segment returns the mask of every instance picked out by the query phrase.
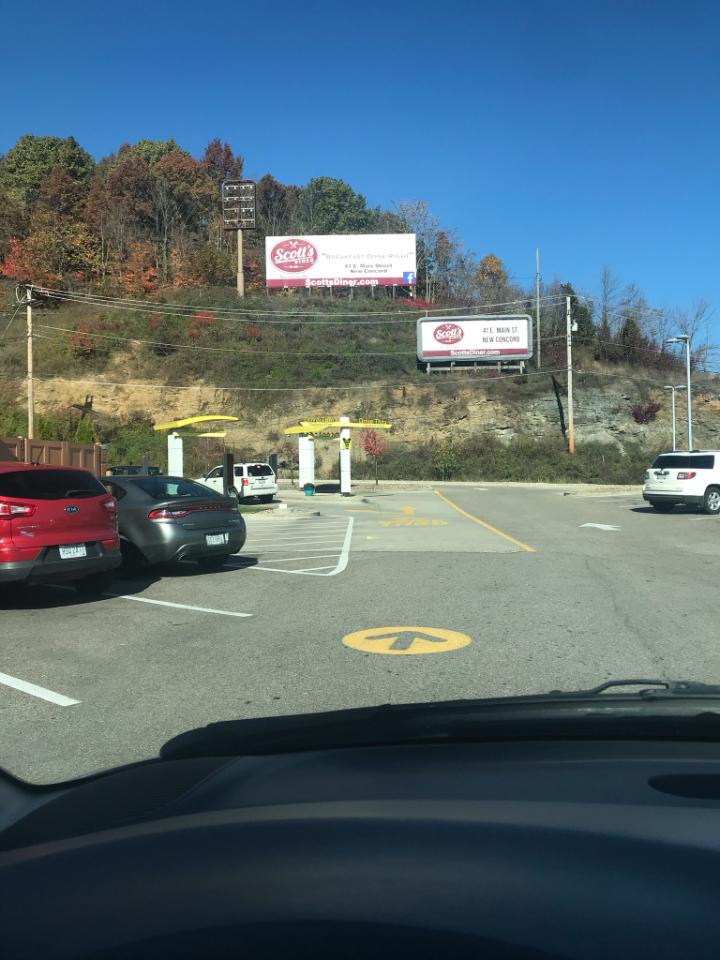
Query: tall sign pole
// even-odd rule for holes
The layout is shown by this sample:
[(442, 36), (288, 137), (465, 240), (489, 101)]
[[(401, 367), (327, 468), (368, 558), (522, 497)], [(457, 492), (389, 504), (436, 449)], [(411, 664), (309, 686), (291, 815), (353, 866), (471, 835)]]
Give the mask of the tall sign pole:
[(540, 253), (539, 248), (536, 248), (536, 347), (537, 369), (541, 369), (541, 349), (540, 326)]
[(227, 179), (222, 183), (222, 205), (224, 229), (237, 232), (237, 292), (240, 297), (244, 297), (245, 292), (244, 275), (243, 244), (243, 231), (256, 228), (256, 186), (254, 182), (249, 180)]
[(238, 296), (244, 297), (244, 277), (243, 254), (243, 230), (238, 228), (237, 233), (237, 288)]

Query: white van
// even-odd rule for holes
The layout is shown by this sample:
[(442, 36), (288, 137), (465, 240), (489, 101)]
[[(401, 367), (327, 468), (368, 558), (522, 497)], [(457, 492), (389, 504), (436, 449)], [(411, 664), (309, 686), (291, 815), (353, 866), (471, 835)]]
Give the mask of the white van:
[[(257, 462), (253, 463), (234, 463), (235, 486), (239, 501), (256, 497), (262, 502), (270, 502), (278, 491), (276, 476), (271, 466), (266, 463)], [(220, 492), (223, 490), (223, 467), (221, 465), (211, 470), (208, 474), (196, 481)]]
[(657, 457), (652, 466), (646, 473), (643, 488), (643, 499), (651, 504), (654, 509), (663, 512), (670, 512), (676, 504), (694, 505), (700, 507), (707, 513), (713, 515), (720, 515), (720, 451), (706, 450), (700, 451), (663, 453)]

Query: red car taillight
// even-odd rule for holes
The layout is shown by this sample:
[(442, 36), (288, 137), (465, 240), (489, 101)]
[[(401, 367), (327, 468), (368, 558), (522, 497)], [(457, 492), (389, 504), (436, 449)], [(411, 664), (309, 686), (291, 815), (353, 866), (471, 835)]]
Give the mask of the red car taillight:
[(185, 517), (189, 515), (190, 511), (186, 509), (159, 508), (149, 511), (148, 518), (152, 520), (172, 520)]
[(8, 518), (19, 517), (25, 517), (32, 516), (36, 511), (36, 506), (29, 504), (23, 504), (6, 501), (0, 501), (0, 517)]
[(243, 477), (242, 480), (242, 486), (246, 486), (249, 485), (249, 480), (247, 477)]
[(677, 472), (677, 479), (682, 480), (687, 480), (692, 479), (696, 477), (696, 472), (692, 471), (685, 472)]
[(109, 498), (102, 501), (102, 507), (107, 511), (111, 513), (117, 513), (118, 508), (116, 502), (113, 498)]

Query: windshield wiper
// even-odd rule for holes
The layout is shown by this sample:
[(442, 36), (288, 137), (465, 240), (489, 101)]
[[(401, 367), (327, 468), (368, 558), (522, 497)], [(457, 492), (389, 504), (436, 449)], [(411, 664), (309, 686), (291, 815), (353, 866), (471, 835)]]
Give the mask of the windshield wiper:
[(487, 699), (385, 705), (312, 714), (275, 716), (213, 723), (175, 737), (160, 750), (163, 759), (217, 755), (235, 756), (396, 744), (483, 742), (516, 740), (673, 739), (720, 742), (720, 687), (689, 681), (631, 679), (609, 681), (591, 689)]
[[(568, 691), (554, 690), (546, 694), (537, 695), (532, 699), (570, 699), (615, 696), (628, 697), (635, 697), (645, 700), (651, 700), (682, 697), (720, 697), (720, 685), (711, 685), (688, 680), (638, 679), (612, 679), (593, 688)], [(638, 690), (630, 690), (637, 687), (641, 688)]]
[(74, 499), (81, 498), (89, 498), (99, 495), (94, 491), (90, 491), (86, 489), (69, 489), (64, 493), (64, 498), (70, 498)]

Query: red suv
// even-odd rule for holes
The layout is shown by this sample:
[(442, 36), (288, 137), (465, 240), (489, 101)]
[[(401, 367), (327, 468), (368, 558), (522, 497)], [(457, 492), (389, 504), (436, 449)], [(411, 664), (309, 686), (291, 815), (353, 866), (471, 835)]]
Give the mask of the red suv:
[(109, 572), (121, 563), (117, 518), (117, 504), (97, 478), (84, 469), (16, 463), (0, 463), (0, 585), (11, 582), (71, 581), (82, 592), (101, 592), (111, 580)]

